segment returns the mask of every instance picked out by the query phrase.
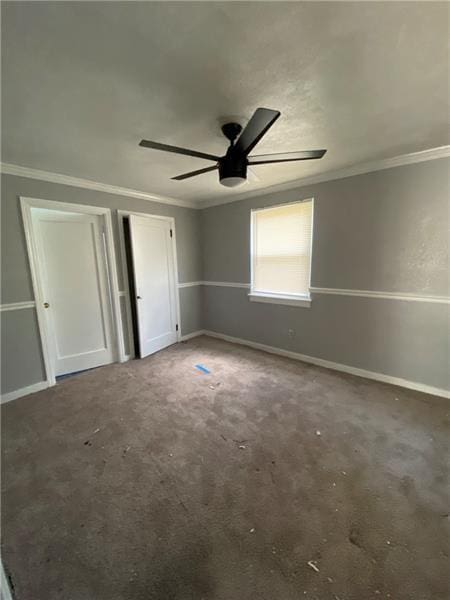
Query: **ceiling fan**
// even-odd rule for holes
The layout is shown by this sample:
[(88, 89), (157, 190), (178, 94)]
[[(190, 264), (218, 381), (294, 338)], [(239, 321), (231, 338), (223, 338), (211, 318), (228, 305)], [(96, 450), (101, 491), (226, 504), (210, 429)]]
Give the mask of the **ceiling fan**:
[(245, 182), (247, 178), (247, 166), (254, 165), (316, 159), (322, 158), (327, 151), (323, 149), (253, 156), (249, 156), (250, 153), (282, 113), (266, 108), (257, 108), (253, 115), (243, 130), (240, 124), (233, 122), (224, 124), (221, 128), (224, 136), (231, 142), (225, 155), (221, 157), (197, 151), (141, 139), (140, 146), (153, 149), (201, 158), (214, 161), (215, 165), (180, 175), (172, 178), (179, 181), (219, 169), (220, 184), (229, 187), (235, 187)]

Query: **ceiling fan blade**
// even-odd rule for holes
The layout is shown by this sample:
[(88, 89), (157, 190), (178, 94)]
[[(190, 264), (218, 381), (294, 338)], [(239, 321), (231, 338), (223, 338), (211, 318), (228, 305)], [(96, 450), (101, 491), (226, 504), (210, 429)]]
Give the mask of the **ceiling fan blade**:
[(146, 140), (141, 140), (139, 146), (147, 148), (169, 152), (179, 154), (210, 160), (214, 161), (218, 161), (220, 157), (213, 155), (179, 147)]
[(234, 147), (239, 152), (248, 155), (282, 113), (278, 111), (264, 108), (257, 108), (253, 115), (241, 134)]
[(320, 150), (311, 150), (294, 152), (273, 154), (254, 156), (248, 157), (248, 164), (252, 165), (285, 162), (305, 160), (319, 159), (323, 157), (326, 152), (325, 148)]
[(171, 179), (179, 181), (205, 173), (210, 172), (217, 169), (217, 165), (214, 166), (205, 168), (187, 173), (174, 177)]

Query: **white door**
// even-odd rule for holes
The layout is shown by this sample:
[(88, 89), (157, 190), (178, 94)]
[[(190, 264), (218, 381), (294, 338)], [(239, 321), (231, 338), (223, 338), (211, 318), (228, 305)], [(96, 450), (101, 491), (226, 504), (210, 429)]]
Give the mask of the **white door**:
[(174, 264), (174, 255), (170, 224), (167, 220), (149, 217), (140, 217), (131, 215), (129, 219), (136, 297), (139, 345), (141, 358), (153, 353), (177, 341), (177, 323), (175, 271)]
[(101, 216), (32, 208), (33, 227), (37, 244), (40, 278), (42, 287), (50, 349), (56, 376), (87, 369), (110, 363), (114, 361), (112, 316), (110, 290), (102, 221)]

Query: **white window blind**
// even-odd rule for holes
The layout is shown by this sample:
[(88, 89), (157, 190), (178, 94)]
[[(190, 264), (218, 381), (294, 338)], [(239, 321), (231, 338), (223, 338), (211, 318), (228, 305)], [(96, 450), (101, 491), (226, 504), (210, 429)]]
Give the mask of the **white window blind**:
[(312, 230), (312, 200), (267, 209), (257, 210), (252, 213), (252, 238), (253, 242), (252, 267), (252, 292), (259, 292), (277, 294), (309, 295)]

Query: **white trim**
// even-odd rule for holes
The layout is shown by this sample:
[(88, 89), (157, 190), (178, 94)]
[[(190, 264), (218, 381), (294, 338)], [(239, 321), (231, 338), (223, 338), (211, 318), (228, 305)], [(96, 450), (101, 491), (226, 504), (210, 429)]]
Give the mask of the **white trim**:
[(32, 280), (34, 296), (36, 299), (36, 308), (41, 347), (43, 356), (45, 372), (48, 386), (55, 385), (56, 381), (48, 338), (47, 332), (46, 319), (43, 309), (43, 296), (40, 278), (38, 274), (38, 252), (35, 237), (33, 234), (33, 227), (31, 211), (31, 206), (27, 198), (21, 198), (20, 201), (29, 262)]
[(308, 198), (297, 200), (291, 202), (283, 203), (278, 203), (266, 206), (261, 207), (251, 208), (251, 213), (263, 212), (273, 210), (271, 209), (283, 208), (292, 206), (308, 202), (314, 202), (314, 197), (308, 197)]
[[(408, 301), (425, 302), (446, 304), (450, 304), (450, 297), (444, 296), (420, 295), (409, 293), (388, 292), (384, 291), (357, 290), (333, 288), (310, 287), (310, 292), (314, 294), (338, 295), (390, 299)], [(180, 289), (197, 286), (231, 287), (249, 289), (251, 284), (232, 282), (194, 281), (190, 282), (178, 283), (177, 287)], [(4, 304), (0, 305), (0, 312), (32, 308), (36, 306), (35, 301), (27, 301)], [(118, 290), (119, 297), (128, 297), (127, 290)], [(253, 292), (248, 296), (253, 295), (263, 296), (262, 293)], [(311, 301), (311, 297), (305, 299)], [(292, 299), (287, 297), (285, 299)]]
[(121, 363), (124, 359), (123, 342), (123, 331), (121, 317), (117, 272), (111, 215), (110, 209), (96, 206), (74, 204), (27, 197), (20, 197), (20, 201), (33, 287), (42, 350), (48, 386), (55, 385), (56, 381), (46, 318), (43, 306), (44, 297), (39, 274), (38, 259), (39, 254), (33, 228), (31, 208), (42, 208), (66, 212), (97, 215), (103, 217), (107, 269), (110, 288), (113, 337), (113, 344), (116, 357)]
[(250, 289), (250, 284), (248, 283), (225, 282), (213, 281), (204, 281), (203, 280), (202, 285), (208, 286), (221, 287), (227, 287)]
[(200, 286), (207, 286), (226, 287), (230, 287), (243, 288), (247, 289), (250, 288), (250, 284), (245, 283), (229, 282), (207, 281), (195, 281), (191, 282), (178, 283), (178, 287), (180, 289), (189, 287)]
[(68, 212), (80, 214), (91, 214), (101, 216), (108, 214), (110, 214), (110, 209), (105, 207), (90, 205), (71, 203), (24, 196), (20, 196), (21, 204), (29, 205), (32, 208), (38, 208)]
[(274, 304), (294, 306), (303, 307), (311, 307), (311, 298), (307, 296), (300, 296), (277, 294), (272, 294), (254, 291), (252, 291), (248, 296), (249, 300), (253, 302), (269, 303)]
[(7, 579), (2, 560), (0, 560), (0, 600), (13, 600), (10, 588), (8, 579)]
[(34, 179), (64, 185), (103, 192), (106, 193), (136, 198), (159, 203), (173, 205), (188, 208), (198, 208), (198, 206), (193, 202), (136, 190), (98, 182), (94, 181), (62, 174), (39, 170), (8, 163), (0, 163), (2, 173), (9, 175)]
[(113, 332), (115, 339), (117, 357), (120, 363), (125, 361), (125, 356), (123, 334), (123, 328), (119, 293), (118, 272), (115, 250), (114, 234), (113, 229), (111, 211), (107, 210), (103, 215), (105, 223), (105, 231), (104, 244), (105, 242), (107, 268), (110, 286), (110, 293), (112, 301)]
[(205, 330), (198, 330), (182, 336), (181, 335), (180, 341), (186, 341), (199, 336), (204, 335), (206, 334)]
[(172, 205), (195, 209), (203, 209), (218, 205), (235, 202), (245, 199), (294, 189), (308, 185), (330, 181), (396, 167), (449, 157), (450, 153), (450, 145), (439, 147), (380, 160), (361, 163), (340, 169), (302, 178), (297, 179), (267, 187), (263, 187), (239, 194), (197, 202), (170, 197), (117, 186), (62, 174), (40, 170), (9, 163), (0, 163), (1, 172), (5, 174), (45, 181), (53, 183), (141, 199), (159, 203)]
[[(313, 294), (324, 294), (350, 296), (387, 299), (406, 301), (424, 302), (446, 304), (450, 304), (450, 297), (445, 296), (422, 295), (411, 293), (378, 291), (331, 288), (311, 287), (309, 291)], [(248, 289), (252, 286), (248, 283), (220, 282), (206, 281), (201, 282), (193, 282), (192, 285), (199, 285), (223, 287), (245, 288)]]
[(263, 344), (243, 339), (230, 336), (221, 333), (205, 330), (204, 335), (230, 342), (250, 347), (256, 349), (323, 367), (382, 382), (439, 396), (450, 399), (450, 391), (432, 386), (380, 373), (374, 372), (344, 364), (337, 363), (323, 359), (302, 354)]
[(174, 286), (175, 290), (176, 310), (176, 318), (178, 326), (177, 333), (177, 341), (179, 342), (181, 338), (181, 329), (182, 325), (181, 320), (181, 312), (180, 295), (178, 290), (179, 276), (178, 266), (177, 243), (176, 230), (175, 219), (170, 216), (170, 220), (172, 232), (172, 250), (174, 265)]
[(232, 196), (228, 195), (222, 198), (217, 198), (197, 203), (197, 207), (201, 209), (234, 202), (250, 198), (294, 189), (309, 185), (355, 176), (387, 169), (443, 158), (450, 157), (450, 145), (448, 145), (380, 160), (367, 162), (354, 165), (340, 169), (326, 172), (311, 176), (289, 181), (264, 188), (260, 188)]
[(389, 299), (406, 301), (425, 302), (446, 304), (450, 304), (450, 297), (442, 296), (420, 295), (409, 293), (388, 292), (382, 291), (359, 290), (328, 288), (312, 287), (310, 289), (311, 293), (318, 294), (325, 294), (377, 298)]
[(186, 288), (191, 287), (203, 285), (204, 282), (200, 281), (196, 281), (192, 282), (178, 283), (178, 289)]
[[(178, 290), (180, 286), (178, 282), (178, 271), (177, 250), (176, 235), (175, 218), (162, 215), (155, 215), (133, 211), (123, 210), (119, 209), (117, 212), (119, 239), (119, 244), (121, 259), (123, 280), (125, 287), (122, 295), (126, 298), (127, 327), (129, 342), (130, 354), (128, 355), (128, 360), (135, 357), (134, 348), (134, 341), (132, 317), (131, 304), (131, 300), (129, 292), (129, 281), (125, 245), (123, 226), (123, 217), (135, 216), (163, 220), (168, 222), (172, 232), (172, 242), (175, 278), (175, 289)], [(181, 313), (179, 293), (176, 293), (176, 317), (178, 325), (177, 338), (178, 343), (181, 339)], [(123, 344), (123, 352), (125, 352), (125, 348)]]
[(47, 381), (42, 381), (11, 392), (6, 393), (1, 395), (1, 402), (2, 404), (16, 399), (23, 396), (29, 395), (47, 388), (50, 387), (50, 383)]
[(23, 302), (19, 302), (3, 304), (0, 305), (0, 312), (19, 310), (23, 309), (34, 308), (36, 304), (34, 301), (27, 301)]

